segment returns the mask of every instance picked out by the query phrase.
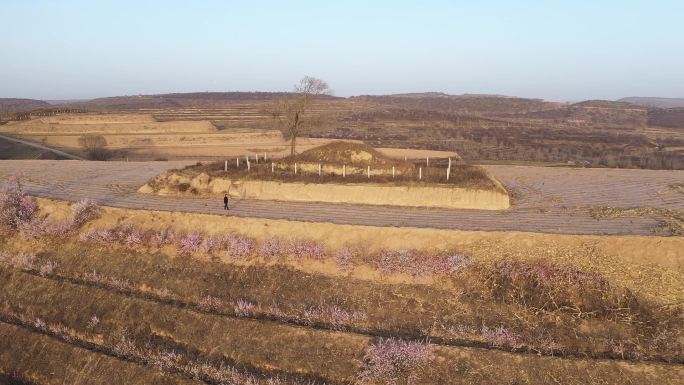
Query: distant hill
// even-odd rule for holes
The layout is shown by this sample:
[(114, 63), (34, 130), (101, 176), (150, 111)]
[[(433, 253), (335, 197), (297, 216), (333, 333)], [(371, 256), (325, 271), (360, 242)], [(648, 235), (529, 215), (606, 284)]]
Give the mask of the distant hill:
[(598, 100), (588, 100), (572, 104), (572, 106), (579, 107), (609, 108), (610, 109), (626, 109), (647, 110), (644, 106), (636, 104), (621, 100), (620, 101)]
[(672, 108), (668, 109), (654, 109), (649, 112), (649, 125), (654, 126), (672, 128), (677, 128), (681, 129), (684, 128), (684, 108)]
[(421, 93), (386, 95), (364, 95), (349, 98), (353, 100), (373, 102), (408, 109), (416, 109), (461, 114), (476, 114), (486, 116), (504, 116), (557, 108), (558, 103), (547, 102), (541, 99), (532, 99), (494, 95), (479, 95), (475, 94), (451, 95), (441, 93), (430, 92)]
[(642, 106), (653, 108), (684, 108), (684, 98), (671, 98), (649, 97), (628, 97), (617, 100), (620, 102), (626, 102)]
[[(118, 110), (152, 109), (195, 107), (212, 108), (225, 106), (227, 104), (238, 102), (245, 102), (266, 101), (287, 95), (289, 93), (277, 92), (198, 92), (194, 93), (177, 93), (150, 95), (118, 96), (114, 97), (99, 98), (79, 103), (69, 104), (72, 106), (77, 106), (91, 110), (106, 109)], [(336, 99), (335, 97), (329, 96), (324, 97), (327, 98)]]
[(33, 110), (36, 109), (50, 107), (50, 104), (44, 101), (40, 100), (29, 99), (9, 98), (0, 98), (0, 115), (4, 115)]
[(645, 127), (648, 122), (648, 109), (644, 107), (624, 102), (620, 102), (601, 100), (590, 100), (562, 106), (557, 108), (528, 113), (523, 116), (532, 119), (542, 119), (559, 123), (564, 122), (571, 125), (594, 126), (617, 128), (626, 128)]

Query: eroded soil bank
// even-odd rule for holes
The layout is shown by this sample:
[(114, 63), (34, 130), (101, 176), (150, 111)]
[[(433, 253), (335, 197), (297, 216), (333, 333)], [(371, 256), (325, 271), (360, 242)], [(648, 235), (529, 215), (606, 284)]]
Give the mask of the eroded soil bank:
[(203, 172), (193, 177), (172, 172), (160, 175), (138, 191), (146, 193), (155, 193), (161, 195), (181, 195), (185, 194), (204, 195), (222, 195), (226, 193), (233, 197), (253, 199), (362, 204), (461, 209), (504, 210), (510, 207), (509, 197), (503, 188), (494, 190), (473, 189), (448, 186), (422, 186), (412, 185), (402, 186), (375, 184), (339, 184), (293, 183), (287, 182), (214, 178)]

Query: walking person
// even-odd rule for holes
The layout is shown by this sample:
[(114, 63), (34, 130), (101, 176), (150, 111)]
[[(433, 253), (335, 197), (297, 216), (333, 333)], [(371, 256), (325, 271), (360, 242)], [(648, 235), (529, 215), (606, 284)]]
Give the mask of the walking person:
[(224, 194), (224, 199), (223, 197), (224, 205), (224, 210), (229, 210), (229, 199), (227, 194)]

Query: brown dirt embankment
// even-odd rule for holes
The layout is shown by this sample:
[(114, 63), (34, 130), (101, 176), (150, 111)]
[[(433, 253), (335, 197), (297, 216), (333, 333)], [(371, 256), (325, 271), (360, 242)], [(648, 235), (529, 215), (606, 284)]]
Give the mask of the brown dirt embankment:
[(164, 195), (174, 195), (187, 193), (203, 195), (222, 195), (226, 193), (233, 197), (252, 199), (362, 204), (464, 209), (502, 210), (510, 208), (509, 196), (503, 189), (491, 190), (472, 189), (447, 186), (399, 186), (375, 184), (334, 184), (294, 183), (274, 181), (245, 180), (222, 178), (213, 178), (204, 172), (192, 178), (172, 171), (161, 175), (141, 188), (140, 192)]

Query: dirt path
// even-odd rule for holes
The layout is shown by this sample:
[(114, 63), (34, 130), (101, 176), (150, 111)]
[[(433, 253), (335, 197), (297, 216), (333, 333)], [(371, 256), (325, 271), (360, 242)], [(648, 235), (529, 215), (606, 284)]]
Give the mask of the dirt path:
[(49, 147), (38, 144), (34, 142), (19, 139), (9, 136), (4, 135), (0, 135), (0, 138), (13, 142), (37, 148), (43, 150), (48, 151), (68, 159), (77, 160), (85, 160), (84, 158)]
[[(541, 232), (566, 234), (650, 235), (657, 224), (655, 219), (647, 217), (615, 218), (597, 220), (590, 216), (589, 209), (596, 206), (634, 207), (653, 207), (684, 211), (684, 196), (669, 186), (676, 183), (684, 183), (684, 171), (667, 171), (553, 168), (497, 165), (486, 168), (516, 194), (515, 204), (512, 209), (503, 211), (431, 209), (321, 203), (283, 202), (248, 200), (234, 201), (230, 216), (382, 226), (401, 226), (465, 230)], [(27, 191), (37, 196), (73, 201), (83, 198), (93, 198), (103, 205), (137, 209), (194, 212), (225, 215), (220, 199), (163, 197), (137, 193), (137, 188), (154, 176), (168, 169), (183, 166), (186, 162), (96, 162), (70, 161), (1, 161), (0, 166), (0, 181), (12, 174), (23, 174)]]

